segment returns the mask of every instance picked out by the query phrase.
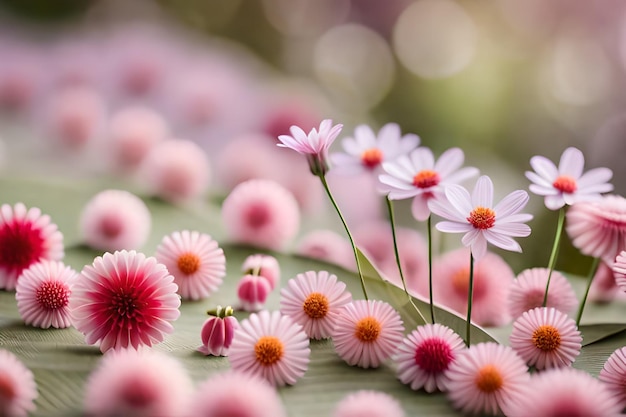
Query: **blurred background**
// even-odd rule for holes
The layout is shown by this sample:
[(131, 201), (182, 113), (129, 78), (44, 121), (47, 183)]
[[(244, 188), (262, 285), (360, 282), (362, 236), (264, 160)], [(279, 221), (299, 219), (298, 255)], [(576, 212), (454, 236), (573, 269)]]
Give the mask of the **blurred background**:
[[(0, 102), (5, 150), (5, 173), (26, 169), (9, 151), (24, 149), (35, 159), (54, 154), (67, 159), (56, 141), (32, 151), (32, 142), (54, 134), (54, 128), (65, 131), (64, 147), (80, 148), (89, 128), (98, 132), (102, 112), (109, 116), (125, 106), (148, 106), (166, 117), (172, 135), (197, 141), (212, 156), (213, 186), (226, 190), (245, 177), (278, 175), (260, 163), (262, 151), (244, 152), (241, 144), (251, 145), (250, 136), (269, 136), (268, 144), (294, 124), (310, 129), (326, 117), (345, 125), (343, 136), (351, 135), (355, 126), (366, 122), (376, 129), (388, 122), (399, 123), (403, 132), (419, 134), (423, 143), (437, 154), (454, 145), (465, 150), (466, 163), (493, 177), (499, 198), (517, 188), (527, 189), (528, 183), (523, 174), (532, 155), (543, 155), (556, 161), (567, 146), (576, 146), (586, 154), (586, 168), (608, 166), (614, 171), (615, 193), (626, 195), (626, 85), (626, 5), (623, 1), (519, 0), (132, 0), (0, 0)], [(532, 237), (521, 241), (526, 256), (510, 258), (515, 268), (547, 265), (557, 214), (546, 211), (540, 198), (532, 196), (528, 211), (535, 214)], [(335, 180), (353, 223), (382, 214), (379, 206), (370, 213), (363, 209), (368, 193), (354, 195), (355, 184)], [(289, 165), (291, 188), (301, 204), (314, 214), (324, 197), (315, 183), (295, 182), (293, 172), (306, 171)], [(566, 244), (559, 261), (559, 269), (585, 274), (588, 261)], [(58, 128), (59, 109), (68, 107), (67, 113), (82, 111), (86, 126), (74, 121)], [(82, 157), (67, 166), (96, 170), (93, 160)], [(399, 207), (403, 224), (414, 225), (402, 203)], [(81, 90), (68, 98), (67, 90)], [(224, 167), (240, 166), (235, 172)]]

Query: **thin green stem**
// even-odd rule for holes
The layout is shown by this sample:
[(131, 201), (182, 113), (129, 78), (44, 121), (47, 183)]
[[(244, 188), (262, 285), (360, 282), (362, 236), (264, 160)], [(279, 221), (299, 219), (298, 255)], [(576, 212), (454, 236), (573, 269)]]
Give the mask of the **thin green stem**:
[(577, 315), (576, 322), (577, 327), (579, 327), (580, 323), (583, 313), (586, 302), (590, 289), (593, 279), (597, 271), (599, 264), (600, 258), (598, 257), (593, 260), (589, 273), (587, 280), (587, 286), (585, 292), (581, 301)]
[(326, 192), (342, 223), (344, 227), (350, 242), (355, 258), (358, 273), (360, 280), (361, 285), (365, 300), (369, 300), (367, 293), (364, 280), (358, 253), (357, 248), (352, 235), (350, 231), (346, 221), (339, 208), (337, 203), (332, 195), (324, 174), (320, 174), (319, 177)]
[(556, 232), (551, 254), (548, 265), (549, 272), (544, 295), (543, 303), (543, 307), (547, 306), (549, 288), (553, 271), (555, 266), (558, 255), (560, 244), (563, 227), (565, 219), (565, 205), (559, 211), (559, 215), (558, 219)]
[(469, 274), (468, 297), (468, 306), (467, 310), (466, 331), (466, 344), (469, 348), (470, 345), (471, 325), (472, 304), (473, 296), (474, 267), (474, 259), (472, 254), (470, 252), (470, 269)]
[(426, 321), (423, 315), (417, 306), (414, 302), (411, 296), (408, 291), (401, 263), (397, 240), (394, 211), (393, 208), (393, 204), (387, 195), (386, 199), (390, 222), (391, 226), (394, 250), (395, 257), (399, 273), (405, 294), (406, 294), (411, 305), (412, 305), (423, 322), (425, 323)]
[(435, 324), (435, 319), (434, 302), (433, 291), (432, 268), (432, 233), (431, 218), (433, 217), (429, 215), (427, 222), (427, 231), (428, 253), (429, 281), (429, 304), (430, 308), (431, 320), (432, 324)]

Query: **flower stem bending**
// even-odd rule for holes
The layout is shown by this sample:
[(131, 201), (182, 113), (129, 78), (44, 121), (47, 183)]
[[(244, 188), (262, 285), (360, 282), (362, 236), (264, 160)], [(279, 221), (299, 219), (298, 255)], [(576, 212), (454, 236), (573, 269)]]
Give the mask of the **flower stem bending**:
[(559, 215), (555, 237), (552, 250), (549, 261), (548, 268), (549, 269), (544, 296), (543, 303), (543, 307), (547, 306), (549, 287), (552, 275), (558, 255), (560, 244), (563, 227), (565, 218), (565, 207), (561, 207), (559, 211)]
[(471, 341), (470, 343), (471, 327), (471, 320), (472, 308), (474, 276), (474, 259), (473, 254), (470, 253), (470, 269), (469, 273), (468, 296), (468, 303), (466, 325), (466, 344), (469, 348)]
[(597, 257), (593, 260), (588, 276), (586, 289), (580, 304), (576, 319), (576, 323), (577, 327), (579, 326), (583, 313), (586, 302), (590, 289), (592, 282), (598, 268), (600, 259), (601, 258)]

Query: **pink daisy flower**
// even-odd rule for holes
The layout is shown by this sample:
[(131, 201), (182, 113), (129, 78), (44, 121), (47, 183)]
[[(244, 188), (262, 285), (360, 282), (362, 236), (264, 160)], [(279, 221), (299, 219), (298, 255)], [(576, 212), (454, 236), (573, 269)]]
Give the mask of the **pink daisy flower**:
[(309, 339), (300, 325), (296, 323), (288, 316), (283, 315), (278, 311), (270, 312), (265, 310), (258, 313), (254, 313), (240, 323), (240, 327), (236, 333), (229, 354), (229, 359), (232, 369), (253, 374), (262, 377), (275, 386), (293, 385), (302, 377), (307, 370), (310, 356)]
[(391, 200), (413, 198), (412, 207), (412, 213), (415, 218), (420, 221), (426, 220), (432, 213), (428, 206), (428, 201), (434, 198), (444, 198), (443, 190), (447, 185), (457, 184), (479, 174), (478, 168), (470, 167), (461, 168), (464, 161), (464, 152), (458, 148), (452, 148), (444, 152), (436, 162), (431, 149), (424, 147), (419, 147), (407, 155), (400, 156), (394, 162), (386, 162), (382, 164), (385, 174), (380, 175), (379, 179)]
[(79, 226), (82, 239), (87, 245), (95, 249), (107, 251), (139, 249), (144, 245), (149, 236), (151, 228), (151, 214), (145, 203), (136, 195), (124, 190), (108, 189), (98, 193), (89, 200), (83, 208), (80, 215)]
[(618, 298), (625, 299), (626, 294), (621, 291), (616, 282), (615, 274), (611, 266), (609, 266), (606, 262), (600, 261), (598, 268), (593, 278), (588, 296), (588, 299), (597, 303), (608, 303)]
[(222, 217), (227, 234), (234, 243), (241, 243), (274, 250), (279, 250), (295, 237), (300, 227), (300, 212), (297, 202), (291, 193), (282, 186), (271, 180), (255, 179), (238, 184), (231, 192), (222, 203)]
[(527, 386), (526, 392), (508, 409), (507, 416), (514, 417), (541, 416), (546, 417), (571, 416), (600, 417), (621, 415), (622, 407), (613, 395), (608, 387), (590, 374), (584, 371), (570, 367), (556, 368), (533, 374)]
[(63, 236), (56, 224), (52, 223), (48, 215), (42, 215), (41, 210), (35, 207), (27, 209), (23, 203), (17, 203), (13, 207), (4, 203), (0, 208), (0, 289), (9, 290), (14, 290), (19, 276), (23, 270), (42, 260), (61, 260), (64, 255)]
[(377, 368), (384, 361), (393, 355), (402, 341), (404, 330), (402, 319), (399, 314), (392, 306), (385, 302), (377, 300), (356, 300), (345, 305), (336, 321), (335, 329), (332, 336), (336, 353), (347, 363), (352, 366), (356, 365), (363, 368)]
[(197, 231), (182, 230), (174, 232), (164, 237), (157, 248), (155, 256), (156, 260), (165, 265), (178, 286), (178, 291), (183, 299), (198, 300), (207, 298), (218, 289), (226, 272), (226, 260), (223, 250), (211, 236)]
[(313, 128), (307, 135), (299, 126), (291, 126), (290, 131), (291, 135), (281, 135), (277, 137), (280, 142), (277, 146), (290, 148), (306, 156), (312, 173), (318, 176), (323, 175), (329, 170), (328, 157), (328, 150), (341, 131), (343, 124), (332, 125), (332, 120), (326, 119), (320, 123), (319, 129)]
[[(463, 351), (451, 365), (447, 373), (449, 380), (447, 387), (447, 395), (456, 408), (467, 414), (496, 415), (502, 413), (507, 414), (508, 407), (524, 396), (524, 391), (530, 380), (530, 375), (524, 362), (512, 348), (492, 342), (471, 345), (467, 350)], [(539, 414), (526, 414), (530, 415), (541, 415)]]
[(340, 142), (345, 153), (335, 153), (330, 156), (336, 170), (344, 174), (359, 174), (363, 172), (378, 172), (383, 162), (392, 161), (398, 157), (407, 154), (420, 144), (420, 138), (414, 134), (401, 135), (400, 125), (393, 123), (386, 123), (376, 135), (370, 126), (363, 124), (355, 127), (354, 136), (345, 138)]
[(465, 348), (465, 344), (461, 337), (455, 333), (449, 328), (438, 323), (419, 326), (408, 335), (403, 341), (394, 357), (397, 368), (397, 375), (401, 382), (408, 385), (414, 390), (423, 389), (430, 394), (436, 390), (446, 392), (448, 379), (446, 373), (452, 363)]
[(622, 250), (626, 249), (626, 198), (616, 195), (601, 196), (595, 201), (577, 203), (571, 206), (566, 215), (566, 231), (574, 246), (580, 250), (583, 254), (601, 258), (608, 262), (612, 262), (615, 256)]
[(144, 345), (150, 346), (163, 340), (166, 334), (174, 332), (171, 322), (179, 317), (180, 300), (174, 279), (163, 264), (158, 263), (156, 259), (134, 251), (118, 251), (96, 257), (92, 265), (85, 265), (73, 288), (70, 303), (74, 326), (86, 336), (86, 343), (93, 344), (100, 342), (100, 351), (105, 352), (110, 349), (135, 348)]
[(207, 417), (223, 417), (227, 416), (248, 417), (287, 417), (287, 413), (281, 399), (275, 388), (264, 379), (256, 375), (232, 370), (228, 370), (211, 376), (199, 384), (193, 397), (188, 412), (183, 415), (190, 417), (200, 416)]
[(337, 276), (326, 271), (308, 271), (304, 273), (297, 274), (295, 278), (290, 279), (281, 291), (281, 313), (290, 316), (294, 321), (302, 326), (309, 338), (316, 339), (322, 339), (331, 337), (334, 327), (343, 307), (352, 300), (351, 294), (346, 289), (345, 283), (338, 281)]
[(32, 372), (11, 352), (7, 350), (0, 349), (0, 415), (10, 417), (26, 417), (28, 414), (36, 409), (34, 402), (38, 395), (36, 383)]
[(117, 416), (152, 417), (171, 417), (180, 415), (181, 411), (187, 408), (193, 387), (191, 380), (182, 364), (174, 358), (160, 351), (146, 349), (138, 350), (129, 349), (121, 351), (113, 351), (105, 354), (96, 367), (90, 374), (86, 383), (84, 402), (84, 409), (87, 415), (100, 417)]
[[(519, 317), (523, 313), (536, 307), (543, 306), (543, 302), (549, 271), (547, 268), (530, 268), (521, 272), (512, 283), (508, 298), (509, 312), (513, 318)], [(561, 273), (557, 271), (552, 271), (550, 286), (550, 290), (548, 294), (547, 307), (553, 307), (567, 314), (572, 313), (578, 304), (578, 300), (574, 290), (568, 279)]]
[(623, 390), (626, 382), (626, 347), (615, 349), (605, 362), (603, 368), (600, 372), (599, 376), (599, 380), (606, 384), (608, 390), (619, 404), (622, 409), (626, 407), (626, 392)]
[(552, 307), (537, 307), (524, 313), (514, 321), (512, 331), (509, 339), (510, 345), (526, 362), (530, 366), (534, 367), (539, 370), (549, 368), (570, 366), (580, 353), (582, 346), (582, 336), (576, 325), (575, 321), (564, 313)]
[(228, 356), (228, 351), (232, 342), (235, 332), (239, 326), (237, 318), (232, 315), (234, 311), (230, 306), (223, 308), (219, 305), (215, 310), (207, 312), (210, 316), (203, 325), (201, 331), (201, 336), (202, 344), (197, 350), (205, 355), (222, 356)]
[(430, 211), (450, 221), (437, 222), (436, 228), (442, 232), (451, 233), (465, 233), (462, 239), (463, 245), (470, 247), (474, 257), (477, 261), (487, 253), (487, 242), (500, 248), (511, 251), (522, 252), (520, 245), (512, 237), (527, 237), (530, 233), (530, 227), (524, 223), (532, 220), (532, 215), (520, 213), (529, 200), (528, 194), (522, 190), (517, 190), (509, 194), (494, 206), (493, 201), (493, 184), (489, 176), (481, 176), (477, 182), (471, 196), (467, 190), (461, 186), (452, 184), (445, 188), (446, 199), (430, 199), (429, 204)]
[(331, 415), (333, 417), (404, 417), (405, 413), (399, 401), (392, 396), (381, 391), (364, 390), (360, 390), (347, 395), (339, 401), (334, 408)]
[(617, 285), (622, 291), (626, 291), (626, 251), (622, 251), (616, 258), (612, 268), (615, 277), (615, 281)]
[(260, 275), (246, 274), (240, 280), (237, 286), (237, 294), (240, 304), (239, 308), (244, 311), (252, 312), (256, 312), (260, 310), (264, 307), (268, 296), (272, 290), (270, 282)]
[(71, 293), (71, 287), (78, 274), (72, 269), (59, 261), (42, 260), (23, 271), (16, 286), (16, 297), (19, 314), (27, 325), (43, 328), (66, 328), (72, 326), (69, 307), (69, 301)]
[(273, 290), (280, 281), (280, 266), (277, 259), (271, 255), (261, 254), (252, 254), (247, 257), (242, 264), (242, 270), (245, 274), (258, 275), (266, 279), (270, 285), (270, 289)]
[(297, 255), (319, 260), (332, 264), (337, 265), (349, 270), (355, 270), (356, 266), (354, 256), (348, 239), (335, 231), (318, 229), (310, 232), (301, 237), (296, 246), (295, 251)]
[(578, 148), (568, 147), (561, 156), (558, 168), (553, 162), (542, 156), (535, 156), (531, 158), (530, 163), (534, 171), (527, 171), (526, 176), (532, 183), (529, 187), (531, 192), (544, 197), (546, 207), (552, 210), (556, 210), (566, 205), (572, 205), (577, 202), (598, 199), (601, 193), (613, 191), (613, 185), (607, 182), (612, 178), (612, 171), (607, 168), (598, 168), (590, 170), (583, 174), (584, 164), (584, 155)]

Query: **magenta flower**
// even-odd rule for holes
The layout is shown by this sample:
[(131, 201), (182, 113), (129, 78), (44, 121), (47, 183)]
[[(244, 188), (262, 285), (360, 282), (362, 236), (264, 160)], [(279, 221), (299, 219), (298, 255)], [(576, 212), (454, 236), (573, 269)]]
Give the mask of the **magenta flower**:
[(608, 390), (617, 401), (622, 409), (626, 406), (626, 392), (623, 390), (626, 382), (626, 347), (621, 347), (612, 352), (611, 354), (605, 362), (603, 368), (600, 372), (599, 376), (599, 380), (606, 384)]
[(36, 408), (34, 401), (38, 397), (37, 386), (33, 374), (13, 353), (7, 350), (0, 349), (0, 415), (10, 417), (25, 417)]
[(242, 270), (245, 274), (258, 275), (264, 278), (268, 281), (271, 291), (277, 286), (280, 281), (280, 266), (276, 258), (270, 255), (260, 254), (252, 254), (247, 257), (242, 264)]
[(204, 323), (201, 330), (201, 336), (202, 344), (197, 350), (205, 355), (220, 356), (228, 356), (228, 351), (232, 342), (235, 332), (239, 326), (237, 318), (233, 316), (233, 309), (229, 306), (225, 308), (218, 306), (215, 310), (208, 311), (209, 317)]
[[(534, 308), (543, 306), (544, 295), (549, 271), (547, 268), (530, 268), (519, 273), (511, 286), (508, 299), (509, 311), (513, 318), (517, 318), (525, 312)], [(575, 309), (578, 304), (578, 300), (574, 290), (568, 279), (561, 273), (557, 271), (552, 271), (550, 286), (551, 291), (548, 294), (546, 306), (555, 308), (567, 314), (571, 313)]]
[(244, 311), (251, 312), (256, 312), (260, 310), (264, 307), (268, 296), (272, 290), (271, 283), (265, 278), (259, 275), (247, 274), (239, 280), (237, 287), (237, 294), (240, 304), (239, 308)]
[(561, 156), (558, 167), (550, 160), (542, 156), (535, 156), (531, 158), (530, 163), (534, 171), (527, 171), (526, 176), (532, 183), (529, 187), (530, 191), (545, 198), (545, 204), (548, 209), (556, 210), (566, 205), (572, 205), (577, 202), (594, 200), (599, 198), (601, 193), (613, 191), (613, 185), (607, 182), (612, 178), (612, 171), (607, 168), (598, 168), (590, 170), (583, 174), (584, 164), (584, 157), (581, 151), (571, 146), (565, 150)]
[(522, 190), (517, 190), (509, 194), (494, 206), (493, 201), (493, 184), (489, 176), (481, 176), (477, 182), (471, 196), (467, 190), (461, 186), (453, 184), (445, 188), (446, 199), (429, 199), (429, 207), (432, 212), (450, 221), (439, 222), (436, 226), (439, 231), (450, 233), (465, 233), (462, 239), (463, 245), (470, 247), (473, 256), (477, 261), (487, 253), (487, 242), (506, 250), (521, 252), (521, 247), (512, 237), (527, 237), (530, 233), (530, 227), (524, 223), (532, 220), (532, 215), (520, 213), (529, 200), (528, 194)]
[(335, 406), (333, 411), (330, 417), (404, 417), (405, 413), (399, 401), (389, 394), (381, 391), (365, 390), (359, 390), (351, 393), (342, 398)]
[(110, 349), (135, 348), (144, 345), (150, 346), (163, 340), (166, 334), (174, 332), (171, 322), (179, 317), (180, 298), (177, 292), (178, 287), (164, 265), (157, 262), (155, 258), (133, 251), (118, 251), (96, 257), (92, 265), (86, 265), (72, 289), (73, 293), (70, 302), (74, 326), (86, 336), (86, 343), (93, 344), (100, 342), (100, 351), (105, 352)]

